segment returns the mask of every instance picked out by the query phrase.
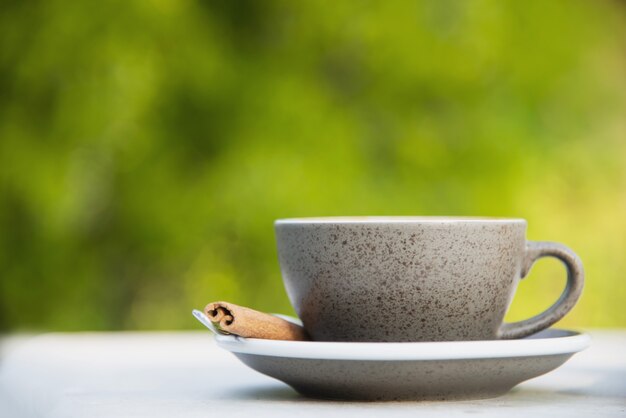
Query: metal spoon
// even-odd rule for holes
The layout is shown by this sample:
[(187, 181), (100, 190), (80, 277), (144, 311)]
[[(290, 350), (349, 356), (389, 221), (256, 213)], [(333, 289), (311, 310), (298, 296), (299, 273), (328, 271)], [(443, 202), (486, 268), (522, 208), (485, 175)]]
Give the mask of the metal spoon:
[(217, 335), (230, 335), (221, 331), (216, 327), (213, 324), (203, 312), (195, 309), (192, 312), (193, 316), (201, 323), (212, 332)]

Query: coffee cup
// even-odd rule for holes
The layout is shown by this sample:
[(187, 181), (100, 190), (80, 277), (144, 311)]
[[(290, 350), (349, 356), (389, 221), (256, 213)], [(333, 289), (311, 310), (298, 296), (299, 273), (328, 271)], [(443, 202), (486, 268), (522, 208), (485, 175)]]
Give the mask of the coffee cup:
[[(317, 341), (379, 342), (467, 341), (522, 338), (551, 326), (572, 309), (581, 294), (584, 278), (582, 263), (574, 252), (560, 243), (526, 241), (526, 220), (520, 219), (442, 217), (334, 217), (322, 218), (281, 219), (275, 222), (278, 253), (282, 276), (289, 299), (311, 337)], [(524, 321), (509, 323), (502, 322), (520, 280), (525, 277), (536, 259), (549, 256), (561, 260), (567, 269), (567, 284), (560, 298), (544, 312)]]

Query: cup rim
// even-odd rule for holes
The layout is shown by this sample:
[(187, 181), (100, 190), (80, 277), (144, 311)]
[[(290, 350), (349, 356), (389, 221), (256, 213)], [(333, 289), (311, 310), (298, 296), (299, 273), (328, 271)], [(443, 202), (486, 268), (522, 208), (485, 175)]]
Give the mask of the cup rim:
[(519, 218), (484, 217), (462, 216), (336, 216), (332, 217), (309, 217), (276, 219), (274, 225), (303, 224), (453, 224), (478, 223), (501, 224), (517, 223), (524, 224), (528, 223), (525, 219)]

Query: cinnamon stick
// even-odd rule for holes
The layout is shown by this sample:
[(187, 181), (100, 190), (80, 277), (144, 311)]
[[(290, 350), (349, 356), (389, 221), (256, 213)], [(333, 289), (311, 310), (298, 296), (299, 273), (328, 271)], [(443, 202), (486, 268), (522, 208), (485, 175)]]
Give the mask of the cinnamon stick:
[(277, 340), (310, 340), (305, 330), (300, 326), (275, 316), (227, 302), (221, 301), (210, 303), (203, 309), (205, 314), (213, 324), (222, 332), (248, 338), (253, 338)]

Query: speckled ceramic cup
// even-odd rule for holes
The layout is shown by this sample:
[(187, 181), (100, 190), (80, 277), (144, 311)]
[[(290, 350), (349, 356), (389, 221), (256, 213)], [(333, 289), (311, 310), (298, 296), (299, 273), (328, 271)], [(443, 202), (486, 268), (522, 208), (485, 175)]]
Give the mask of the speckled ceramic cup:
[[(545, 329), (563, 317), (574, 306), (582, 291), (584, 276), (581, 260), (568, 248), (558, 243), (526, 241), (526, 220), (518, 219), (432, 217), (339, 217), (324, 218), (283, 219), (275, 222), (279, 259), (284, 282), (290, 301), (313, 339), (321, 341), (378, 341), (382, 342), (486, 340), (520, 338)], [(559, 300), (544, 312), (530, 319), (514, 323), (502, 323), (520, 278), (525, 277), (535, 260), (546, 256), (556, 257), (567, 267), (567, 285)]]

